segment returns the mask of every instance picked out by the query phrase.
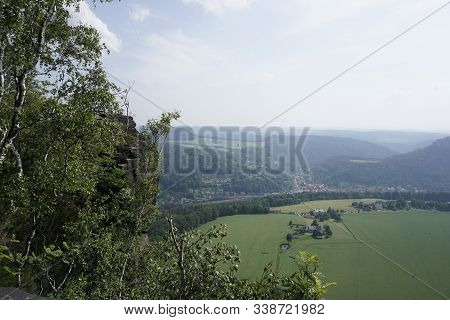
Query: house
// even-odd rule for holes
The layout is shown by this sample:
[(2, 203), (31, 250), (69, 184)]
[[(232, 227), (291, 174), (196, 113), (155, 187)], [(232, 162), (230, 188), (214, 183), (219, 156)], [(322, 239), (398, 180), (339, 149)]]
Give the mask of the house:
[(324, 213), (325, 211), (322, 209), (314, 209), (314, 214)]
[(374, 203), (375, 209), (378, 210), (383, 210), (384, 208), (384, 202), (380, 201), (378, 201)]
[(306, 232), (310, 233), (314, 233), (313, 232), (318, 230), (318, 227), (316, 226), (311, 225), (307, 228)]

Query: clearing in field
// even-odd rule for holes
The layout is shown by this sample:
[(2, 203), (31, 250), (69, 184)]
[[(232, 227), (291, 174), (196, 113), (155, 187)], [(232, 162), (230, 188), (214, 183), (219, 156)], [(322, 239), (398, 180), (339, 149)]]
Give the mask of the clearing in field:
[(378, 163), (381, 161), (377, 160), (350, 160), (350, 162), (358, 164), (369, 164)]
[(450, 227), (450, 214), (427, 211), (410, 211), (408, 212), (383, 212), (346, 215), (343, 223), (328, 222), (334, 234), (330, 239), (317, 240), (304, 236), (293, 240), (288, 250), (281, 250), (279, 245), (286, 242), (286, 235), (290, 230), (288, 225), (291, 220), (295, 223), (305, 223), (305, 220), (295, 215), (281, 214), (235, 216), (221, 218), (200, 228), (205, 229), (214, 224), (222, 223), (228, 225), (226, 241), (239, 247), (242, 261), (238, 275), (243, 278), (258, 278), (265, 267), (270, 261), (277, 272), (288, 274), (296, 270), (292, 259), (298, 251), (307, 251), (319, 255), (321, 263), (320, 271), (326, 276), (326, 280), (337, 282), (337, 286), (330, 288), (325, 298), (332, 299), (447, 299), (450, 295), (450, 237), (448, 231)]
[(341, 200), (323, 200), (304, 202), (299, 204), (277, 207), (270, 209), (275, 212), (290, 213), (296, 213), (300, 212), (305, 213), (315, 209), (321, 209), (326, 211), (329, 208), (338, 209), (343, 210), (349, 212), (357, 212), (357, 210), (351, 206), (353, 202), (375, 203), (377, 199), (345, 199)]

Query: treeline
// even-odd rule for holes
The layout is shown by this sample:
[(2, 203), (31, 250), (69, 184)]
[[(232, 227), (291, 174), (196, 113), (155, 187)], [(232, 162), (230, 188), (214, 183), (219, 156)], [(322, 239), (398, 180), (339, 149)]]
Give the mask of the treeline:
[(403, 211), (412, 209), (431, 210), (435, 210), (443, 212), (450, 212), (450, 202), (446, 201), (442, 202), (436, 201), (428, 201), (415, 199), (408, 201), (402, 198), (397, 200), (382, 201), (377, 203), (353, 202), (352, 206), (357, 209), (368, 212), (378, 210), (399, 211), (397, 210)]
[(431, 210), (435, 210), (445, 212), (450, 212), (450, 202), (427, 201), (413, 199), (410, 203), (411, 207), (418, 209)]
[(402, 199), (406, 201), (410, 201), (414, 200), (418, 201), (444, 203), (450, 202), (450, 193), (443, 193), (445, 192), (438, 193), (416, 192), (326, 192), (316, 193), (310, 192), (308, 193), (300, 193), (290, 194), (272, 195), (264, 197), (269, 203), (270, 207), (275, 207), (296, 204), (303, 202), (321, 200), (330, 200), (353, 199), (361, 199), (370, 198), (386, 200), (398, 200)]
[[(199, 172), (195, 172), (188, 176), (179, 174), (162, 174), (160, 181), (160, 185), (162, 189), (171, 189), (159, 198), (160, 200), (172, 195), (178, 198), (195, 199), (195, 197), (192, 191), (210, 191), (213, 193), (243, 194), (260, 195), (271, 193), (287, 191), (291, 189), (293, 185), (291, 177), (284, 174), (277, 176), (270, 176), (263, 174), (250, 174), (246, 175), (237, 173), (228, 175), (222, 174), (203, 174)], [(164, 201), (161, 204), (166, 205)], [(213, 185), (211, 180), (215, 182)]]
[(319, 219), (320, 222), (324, 222), (324, 221), (332, 219), (336, 221), (337, 222), (341, 222), (342, 220), (342, 214), (343, 210), (337, 210), (330, 207), (326, 212), (320, 212), (316, 214), (315, 214), (312, 212), (315, 216), (315, 217)]
[(268, 201), (262, 198), (249, 200), (232, 202), (209, 203), (179, 206), (170, 208), (162, 209), (160, 214), (152, 225), (148, 233), (151, 239), (159, 239), (163, 237), (168, 230), (167, 218), (172, 217), (179, 231), (186, 231), (194, 229), (201, 225), (214, 220), (220, 217), (238, 215), (262, 214), (266, 214), (270, 212), (270, 206)]

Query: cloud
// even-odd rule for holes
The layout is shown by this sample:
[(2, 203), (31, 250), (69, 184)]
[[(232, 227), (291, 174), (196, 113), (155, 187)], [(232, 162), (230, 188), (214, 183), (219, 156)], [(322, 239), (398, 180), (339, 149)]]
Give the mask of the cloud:
[[(184, 122), (194, 125), (208, 124), (223, 125), (260, 125), (305, 96), (431, 11), (439, 5), (439, 0), (341, 0), (338, 5), (325, 0), (254, 1), (251, 14), (237, 14), (229, 21), (216, 22), (212, 19), (199, 19), (195, 28), (188, 28), (191, 16), (179, 15), (178, 31), (172, 26), (143, 32), (133, 41), (136, 45), (123, 47), (124, 59), (120, 59), (111, 71), (127, 81), (135, 81), (136, 89), (169, 110), (181, 110)], [(274, 125), (312, 126), (325, 128), (400, 129), (423, 128), (437, 130), (448, 127), (450, 90), (449, 91), (450, 67), (447, 63), (450, 46), (444, 40), (450, 22), (442, 12), (391, 45), (276, 121)], [(157, 116), (159, 111), (137, 95), (130, 95), (138, 123)], [(222, 1), (219, 7), (210, 7), (208, 14), (225, 12)], [(200, 13), (208, 9), (190, 1)], [(162, 15), (172, 13), (161, 9)], [(348, 121), (357, 118), (357, 122)]]
[(143, 7), (139, 5), (131, 5), (130, 8), (129, 15), (132, 20), (140, 22), (144, 21), (145, 19), (151, 15), (151, 13), (149, 9), (145, 7)]
[(144, 63), (149, 68), (160, 75), (162, 79), (170, 78), (169, 82), (173, 83), (174, 79), (181, 81), (202, 75), (209, 75), (213, 74), (215, 69), (220, 68), (223, 64), (225, 60), (224, 53), (221, 49), (197, 39), (188, 36), (180, 30), (164, 34), (153, 34), (147, 37), (146, 42), (147, 50), (140, 56)]
[[(362, 1), (348, 0), (333, 1), (325, 0), (287, 0), (280, 3), (274, 10), (280, 11), (286, 16), (286, 20), (289, 26), (287, 34), (308, 34), (323, 29), (332, 29), (336, 26), (341, 29), (350, 26), (355, 29), (360, 29), (352, 26), (352, 22), (359, 26), (364, 25), (372, 19), (375, 15), (379, 15), (380, 19), (385, 19), (396, 16), (397, 18), (408, 17), (413, 14), (417, 14), (418, 19), (426, 12), (433, 9), (434, 6), (439, 4), (439, 0), (418, 0), (414, 1), (408, 0), (366, 0)], [(386, 26), (381, 23), (377, 25), (376, 30), (378, 32), (383, 29), (388, 29), (400, 21), (394, 19), (396, 23)], [(366, 16), (370, 20), (363, 21)]]
[(186, 4), (191, 4), (201, 6), (206, 11), (212, 13), (216, 15), (222, 15), (226, 11), (231, 10), (235, 11), (249, 7), (252, 3), (257, 0), (181, 0)]
[[(298, 1), (288, 0), (287, 2), (281, 3), (278, 9), (283, 11), (289, 17), (288, 21), (291, 25), (290, 30), (287, 32), (292, 34), (303, 33), (309, 33), (321, 28), (328, 27), (337, 22), (341, 22), (361, 13), (371, 7), (377, 5), (377, 1), (381, 3), (386, 0), (363, 0), (365, 1), (344, 0), (339, 1), (317, 0), (306, 0)], [(390, 0), (394, 2), (397, 0)]]
[(71, 15), (71, 23), (75, 24), (80, 23), (84, 24), (89, 25), (96, 29), (99, 33), (103, 42), (104, 42), (108, 49), (115, 52), (119, 52), (121, 47), (121, 41), (116, 34), (109, 30), (108, 26), (99, 18), (96, 15), (85, 1), (81, 1), (79, 5), (79, 11), (75, 10), (73, 7), (69, 7), (69, 11)]

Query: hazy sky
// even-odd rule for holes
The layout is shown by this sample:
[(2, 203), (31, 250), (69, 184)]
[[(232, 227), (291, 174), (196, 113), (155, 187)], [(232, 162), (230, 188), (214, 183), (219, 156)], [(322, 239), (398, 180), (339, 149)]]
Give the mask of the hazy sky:
[[(111, 4), (83, 5), (78, 17), (95, 26), (101, 33), (111, 52), (104, 60), (107, 70), (127, 83), (134, 83), (134, 88), (168, 110), (181, 109), (183, 121), (190, 125), (249, 125), (260, 126), (446, 2), (445, 0), (185, 0), (125, 0)], [(303, 103), (275, 121), (271, 125), (323, 128), (395, 129), (450, 131), (450, 5), (430, 19)], [(160, 111), (135, 93), (131, 95), (132, 110), (138, 122), (158, 116)]]

